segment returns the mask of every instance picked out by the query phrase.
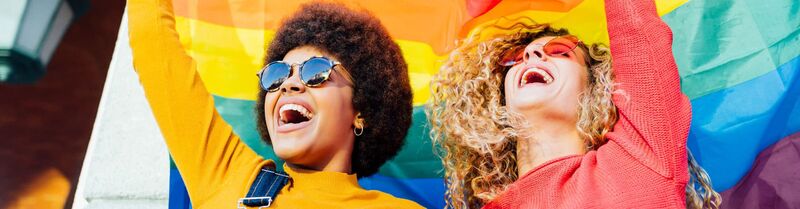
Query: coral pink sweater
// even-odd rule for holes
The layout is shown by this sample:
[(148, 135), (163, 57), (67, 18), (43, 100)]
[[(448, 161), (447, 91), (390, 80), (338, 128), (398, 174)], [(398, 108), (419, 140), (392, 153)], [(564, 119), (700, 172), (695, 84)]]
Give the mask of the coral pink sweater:
[(617, 89), (624, 91), (624, 95), (615, 94), (613, 100), (619, 111), (619, 120), (611, 133), (607, 134), (608, 142), (595, 151), (591, 151), (583, 155), (567, 156), (549, 161), (524, 174), (503, 193), (483, 208), (685, 208), (685, 186), (689, 178), (687, 168), (686, 141), (691, 119), (691, 105), (686, 96), (681, 92), (679, 76), (672, 54), (671, 45), (672, 35), (670, 30), (657, 14), (653, 0), (607, 0), (605, 5), (611, 44), (614, 71), (616, 75)]

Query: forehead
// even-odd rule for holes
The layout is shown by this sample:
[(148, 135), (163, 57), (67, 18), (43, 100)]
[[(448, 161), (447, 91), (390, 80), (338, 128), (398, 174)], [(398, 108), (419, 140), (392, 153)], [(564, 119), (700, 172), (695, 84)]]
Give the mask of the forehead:
[(309, 46), (301, 46), (291, 50), (284, 56), (283, 61), (289, 63), (301, 63), (313, 57), (318, 56), (328, 57), (330, 60), (339, 61), (335, 57), (330, 54), (325, 52), (317, 47)]

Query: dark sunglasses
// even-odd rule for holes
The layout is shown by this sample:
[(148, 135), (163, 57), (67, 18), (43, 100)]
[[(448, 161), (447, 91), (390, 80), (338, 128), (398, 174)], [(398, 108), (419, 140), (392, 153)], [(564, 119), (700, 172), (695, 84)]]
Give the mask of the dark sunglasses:
[[(581, 42), (576, 36), (568, 35), (559, 36), (550, 40), (542, 46), (542, 50), (546, 55), (551, 56), (557, 56), (566, 54), (575, 49)], [(525, 51), (527, 45), (523, 45), (507, 50), (502, 56), (500, 63), (501, 66), (505, 66), (507, 67), (515, 65), (522, 62), (524, 57)]]
[(298, 65), (299, 68), (300, 78), (304, 85), (311, 87), (315, 87), (321, 85), (330, 78), (331, 73), (334, 67), (342, 64), (325, 57), (315, 56), (299, 64), (290, 64), (283, 61), (274, 61), (268, 64), (257, 73), (261, 88), (266, 91), (270, 92), (274, 92), (278, 90), (284, 81), (291, 77), (292, 73), (292, 69), (294, 65)]

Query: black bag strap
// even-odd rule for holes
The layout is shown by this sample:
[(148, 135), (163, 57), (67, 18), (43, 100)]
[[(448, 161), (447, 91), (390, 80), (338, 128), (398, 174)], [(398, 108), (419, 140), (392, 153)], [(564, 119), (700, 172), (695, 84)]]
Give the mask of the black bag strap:
[(270, 206), (280, 191), (288, 182), (290, 178), (285, 172), (271, 170), (270, 168), (263, 167), (254, 181), (251, 185), (246, 197), (238, 199), (237, 208), (243, 209), (247, 207), (251, 207), (266, 208)]

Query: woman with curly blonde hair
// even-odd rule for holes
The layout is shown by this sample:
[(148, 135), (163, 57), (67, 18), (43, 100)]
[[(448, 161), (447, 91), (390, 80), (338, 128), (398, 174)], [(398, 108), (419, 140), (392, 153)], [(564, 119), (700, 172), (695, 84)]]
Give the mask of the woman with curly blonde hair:
[(720, 196), (711, 188), (708, 177), (686, 150), (686, 140), (691, 119), (691, 105), (680, 89), (679, 75), (671, 53), (671, 32), (657, 15), (652, 1), (609, 1), (605, 3), (614, 64), (608, 48), (598, 44), (586, 45), (565, 30), (542, 25), (518, 23), (508, 29), (520, 32), (483, 41), (474, 36), (458, 47), (432, 83), (433, 99), (429, 114), (433, 127), (433, 140), (441, 146), (447, 184), (447, 205), (452, 208), (681, 208), (718, 207)]

